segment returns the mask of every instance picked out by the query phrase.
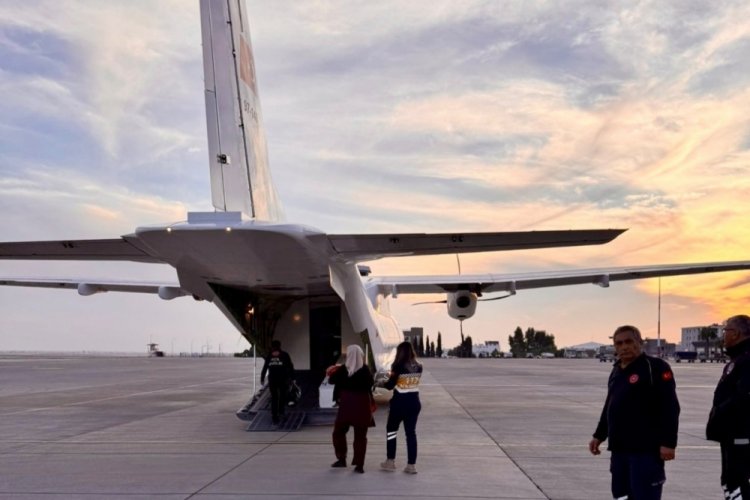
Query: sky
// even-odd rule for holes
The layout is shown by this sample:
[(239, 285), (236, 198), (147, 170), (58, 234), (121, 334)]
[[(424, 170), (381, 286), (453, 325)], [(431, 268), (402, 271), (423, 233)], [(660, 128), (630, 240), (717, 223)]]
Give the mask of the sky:
[[(544, 2), (540, 1), (246, 1), (272, 174), (289, 222), (302, 223), (332, 233), (450, 232), (628, 228), (626, 234), (603, 246), (465, 255), (459, 259), (462, 273), (507, 272), (748, 259), (750, 232), (745, 215), (750, 212), (750, 58), (750, 4), (743, 1)], [(144, 225), (184, 220), (187, 211), (211, 211), (198, 0), (123, 1), (3, 0), (0, 9), (0, 241), (118, 237)], [(500, 339), (503, 350), (516, 326), (547, 330), (561, 347), (591, 341), (607, 343), (616, 325), (634, 323), (648, 337), (679, 341), (681, 327), (709, 324), (748, 310), (750, 272), (662, 278), (660, 315), (656, 279), (614, 283), (607, 289), (589, 285), (524, 291), (506, 300), (482, 303), (462, 328), (475, 342)], [(247, 343), (214, 306), (187, 298), (166, 302), (150, 295), (109, 293), (86, 297), (69, 291), (0, 288), (0, 350), (142, 351), (151, 340), (168, 352), (229, 352), (244, 349)], [(0, 276), (117, 278), (175, 281), (171, 268), (154, 264), (0, 261)], [(443, 304), (412, 305), (433, 297), (401, 295), (391, 306), (403, 329), (421, 325), (432, 341), (440, 330), (445, 347), (459, 343), (459, 323), (449, 318)], [(371, 261), (373, 275), (454, 274), (459, 270), (455, 255)]]

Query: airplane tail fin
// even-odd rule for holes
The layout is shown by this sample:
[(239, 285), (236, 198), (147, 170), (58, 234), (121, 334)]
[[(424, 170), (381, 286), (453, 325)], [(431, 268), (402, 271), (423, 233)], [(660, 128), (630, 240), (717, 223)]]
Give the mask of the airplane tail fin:
[(264, 132), (248, 23), (244, 6), (245, 0), (200, 0), (203, 51), (205, 92), (212, 199), (213, 206), (220, 211), (239, 211), (253, 219), (267, 221), (279, 221), (283, 219), (283, 212), (269, 172), (266, 141)]

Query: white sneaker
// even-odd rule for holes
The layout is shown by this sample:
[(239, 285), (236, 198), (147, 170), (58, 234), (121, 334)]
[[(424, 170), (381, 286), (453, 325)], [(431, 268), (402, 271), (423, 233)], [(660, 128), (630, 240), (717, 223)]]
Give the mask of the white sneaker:
[(395, 471), (396, 467), (395, 462), (393, 459), (387, 459), (387, 460), (381, 463), (380, 466), (382, 470), (389, 471)]
[(416, 469), (415, 464), (407, 464), (405, 468), (404, 467), (404, 472), (408, 474), (417, 474), (417, 470)]

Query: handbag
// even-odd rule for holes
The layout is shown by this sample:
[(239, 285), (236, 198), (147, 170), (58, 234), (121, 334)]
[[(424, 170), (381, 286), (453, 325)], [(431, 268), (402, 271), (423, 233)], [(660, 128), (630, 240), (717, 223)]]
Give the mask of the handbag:
[(295, 406), (299, 401), (301, 397), (301, 390), (297, 384), (296, 381), (292, 380), (289, 385), (288, 396), (288, 403), (287, 401), (288, 406)]
[(374, 418), (374, 414), (377, 409), (377, 404), (374, 399), (372, 393), (369, 394), (370, 398), (370, 409), (371, 415), (370, 422), (368, 426), (369, 427), (374, 427), (376, 426)]

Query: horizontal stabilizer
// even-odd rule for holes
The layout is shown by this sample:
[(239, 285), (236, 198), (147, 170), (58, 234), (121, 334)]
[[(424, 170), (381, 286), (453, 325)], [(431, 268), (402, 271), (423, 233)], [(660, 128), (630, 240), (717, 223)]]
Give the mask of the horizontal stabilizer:
[(604, 244), (609, 242), (624, 232), (624, 229), (604, 229), (602, 230), (577, 230), (543, 231), (467, 233), (421, 234), (375, 234), (353, 235), (328, 235), (329, 240), (337, 253), (347, 261), (356, 262), (396, 256), (411, 256), (532, 249)]
[(520, 290), (582, 284), (593, 284), (604, 287), (608, 286), (610, 282), (658, 277), (697, 274), (743, 270), (750, 270), (750, 261), (724, 262), (638, 266), (586, 269), (575, 269), (541, 272), (497, 274), (430, 276), (397, 276), (369, 278), (368, 283), (378, 286), (380, 292), (386, 294), (411, 293), (415, 294), (455, 292), (459, 290), (469, 290), (476, 293), (513, 292)]
[(10, 242), (0, 243), (0, 259), (29, 260), (94, 260), (117, 261), (131, 261), (157, 263), (162, 261), (154, 258), (124, 238), (115, 239), (81, 240), (42, 241), (28, 242)]

